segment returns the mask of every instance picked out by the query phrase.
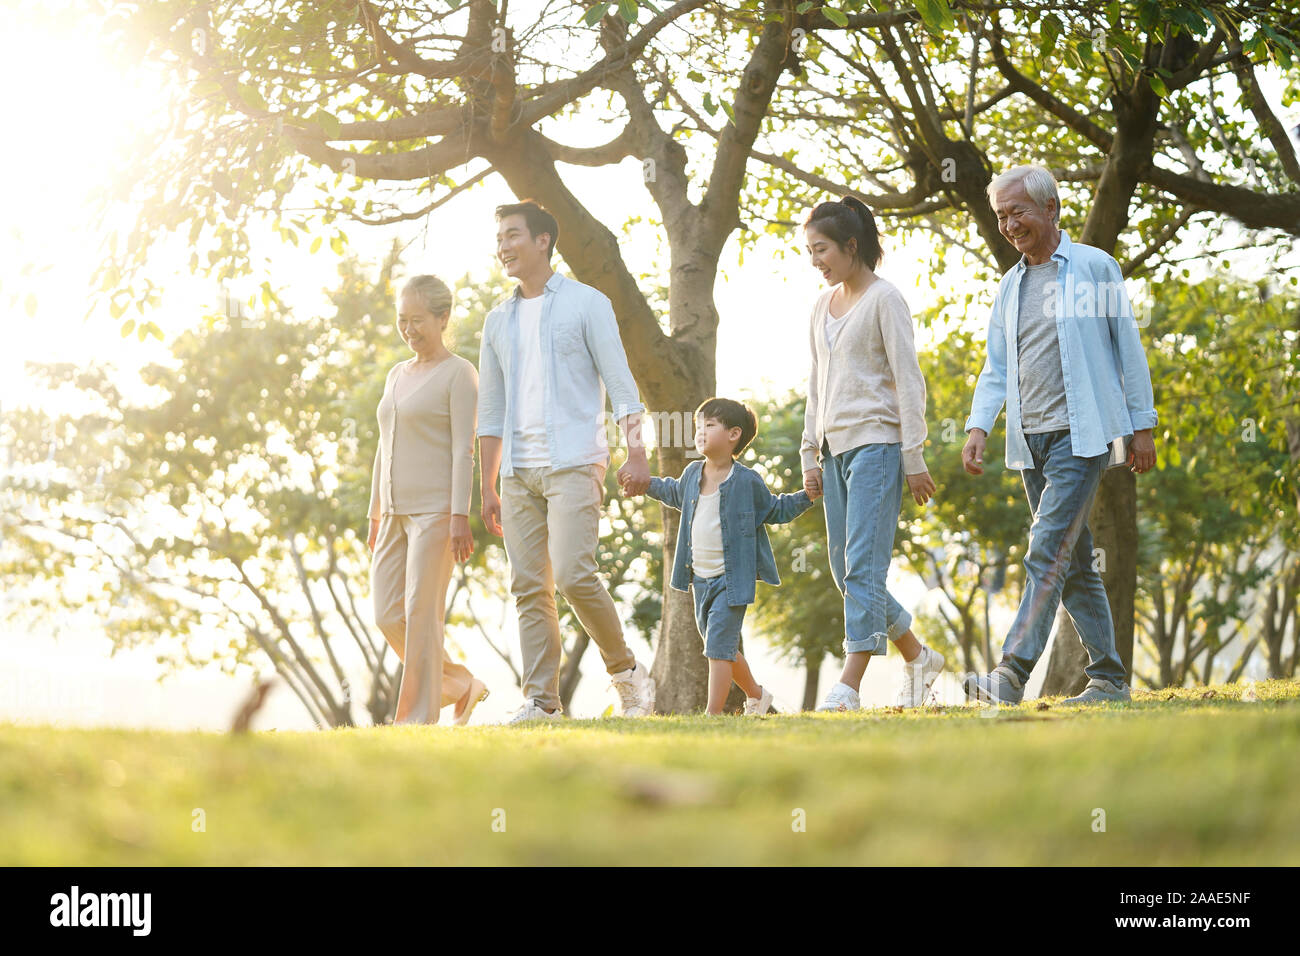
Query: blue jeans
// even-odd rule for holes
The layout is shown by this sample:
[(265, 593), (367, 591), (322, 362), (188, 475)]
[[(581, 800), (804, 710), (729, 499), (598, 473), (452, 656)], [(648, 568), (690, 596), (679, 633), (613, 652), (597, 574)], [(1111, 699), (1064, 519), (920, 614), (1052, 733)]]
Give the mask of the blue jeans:
[(909, 629), (912, 618), (885, 588), (901, 507), (904, 479), (900, 443), (872, 443), (832, 456), (827, 445), (823, 444), (822, 476), (830, 567), (834, 583), (844, 597), (845, 654), (859, 652), (886, 654), (888, 641), (895, 640)]
[(1064, 603), (1090, 658), (1085, 671), (1089, 679), (1103, 679), (1122, 685), (1126, 683), (1126, 672), (1116, 652), (1113, 625), (1104, 584), (1093, 564), (1093, 540), (1086, 521), (1110, 453), (1090, 458), (1073, 456), (1069, 430), (1025, 435), (1034, 466), (1021, 472), (1033, 518), (1025, 560), (1026, 582), (1019, 610), (1002, 648), (1002, 661), (1024, 682), (1047, 645), (1059, 604)]
[(697, 627), (705, 645), (704, 655), (709, 659), (735, 661), (739, 651), (742, 626), (748, 605), (728, 605), (726, 597), (726, 572), (713, 578), (692, 577), (692, 587)]

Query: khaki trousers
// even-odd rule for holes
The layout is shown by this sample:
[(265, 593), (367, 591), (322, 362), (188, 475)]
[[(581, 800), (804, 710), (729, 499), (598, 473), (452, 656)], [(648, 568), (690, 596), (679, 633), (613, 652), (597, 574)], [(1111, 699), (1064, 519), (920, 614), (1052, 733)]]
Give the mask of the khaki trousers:
[(440, 708), (459, 700), (469, 689), (473, 674), (466, 668), (444, 657), (444, 627), (446, 595), (454, 565), (450, 540), (450, 513), (425, 513), (409, 515), (384, 514), (381, 519), (372, 562), (372, 586), (376, 623), (404, 665), (394, 723), (438, 723)]
[(597, 646), (609, 674), (632, 669), (636, 660), (623, 639), (622, 625), (613, 601), (597, 573), (596, 552), (604, 493), (605, 465), (597, 463), (552, 472), (546, 468), (521, 468), (501, 481), (502, 524), (520, 630), (524, 698), (550, 711), (559, 706), (559, 670), (562, 650), (555, 596), (557, 587)]

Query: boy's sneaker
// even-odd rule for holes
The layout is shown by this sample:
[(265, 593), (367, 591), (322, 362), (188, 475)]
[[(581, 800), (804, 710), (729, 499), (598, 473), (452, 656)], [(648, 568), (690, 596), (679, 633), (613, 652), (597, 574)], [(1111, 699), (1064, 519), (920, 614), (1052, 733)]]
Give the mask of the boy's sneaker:
[(941, 654), (922, 644), (922, 650), (914, 660), (904, 663), (904, 676), (902, 685), (894, 702), (895, 706), (912, 707), (923, 706), (935, 681), (945, 667), (945, 659)]
[(504, 721), (504, 725), (513, 725), (538, 720), (558, 720), (562, 714), (562, 708), (557, 706), (554, 712), (549, 713), (541, 707), (535, 701), (530, 699), (525, 702), (517, 711)]
[(1130, 688), (1125, 684), (1117, 684), (1104, 679), (1091, 679), (1084, 690), (1077, 696), (1068, 698), (1063, 702), (1067, 704), (1091, 704), (1112, 701), (1119, 701), (1126, 702), (1131, 700)]
[(823, 703), (816, 708), (817, 711), (846, 711), (860, 709), (859, 693), (849, 686), (841, 682), (837, 682), (828, 693)]
[(987, 703), (1012, 705), (1021, 703), (1023, 695), (1022, 682), (1008, 666), (999, 665), (987, 675), (968, 674), (962, 684), (968, 698)]
[(744, 707), (744, 715), (762, 716), (767, 714), (773, 701), (773, 695), (765, 688), (760, 686), (760, 698), (747, 698)]
[(634, 668), (611, 675), (611, 687), (617, 691), (620, 699), (622, 717), (641, 717), (653, 715), (654, 711), (656, 692), (656, 685), (646, 668), (638, 663), (634, 663)]

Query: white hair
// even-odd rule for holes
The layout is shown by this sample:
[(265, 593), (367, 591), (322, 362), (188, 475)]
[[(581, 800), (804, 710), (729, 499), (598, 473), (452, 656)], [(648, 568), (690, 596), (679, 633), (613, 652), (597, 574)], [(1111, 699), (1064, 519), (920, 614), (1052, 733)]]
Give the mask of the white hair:
[(416, 275), (408, 280), (402, 289), (401, 295), (410, 294), (416, 296), (429, 312), (436, 317), (449, 311), (454, 300), (450, 290), (442, 280), (433, 275)]
[(990, 203), (994, 202), (995, 193), (1002, 188), (1023, 181), (1026, 193), (1039, 208), (1046, 210), (1049, 199), (1055, 202), (1054, 222), (1059, 224), (1060, 214), (1060, 198), (1056, 180), (1048, 169), (1039, 165), (1032, 164), (1016, 166), (994, 177), (987, 188), (987, 193)]

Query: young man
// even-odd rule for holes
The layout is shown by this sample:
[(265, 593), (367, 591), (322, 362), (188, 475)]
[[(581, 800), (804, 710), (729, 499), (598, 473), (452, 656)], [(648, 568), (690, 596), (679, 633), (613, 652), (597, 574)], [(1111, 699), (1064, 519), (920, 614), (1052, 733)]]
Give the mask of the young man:
[(655, 684), (627, 647), (614, 603), (598, 576), (595, 554), (609, 453), (604, 433), (606, 388), (629, 447), (628, 460), (619, 472), (619, 481), (637, 494), (649, 487), (649, 467), (640, 435), (642, 406), (629, 368), (610, 301), (599, 291), (554, 272), (549, 263), (559, 235), (556, 219), (532, 200), (498, 207), (497, 256), (518, 286), (486, 319), (481, 342), (478, 418), (482, 491), (482, 517), (489, 532), (504, 537), (519, 622), (525, 702), (507, 723), (556, 718), (561, 714), (558, 686), (561, 645), (554, 593), (558, 587), (599, 649), (626, 716), (647, 716), (654, 711)]
[(970, 675), (964, 684), (967, 696), (991, 703), (1019, 703), (1031, 671), (1045, 648), (1059, 604), (1064, 603), (1089, 654), (1087, 688), (1067, 704), (1130, 700), (1126, 671), (1116, 651), (1113, 625), (1103, 581), (1093, 565), (1092, 538), (1086, 521), (1105, 469), (1127, 463), (1136, 474), (1148, 471), (1156, 463), (1152, 430), (1157, 422), (1149, 370), (1118, 263), (1102, 250), (1071, 241), (1059, 227), (1060, 198), (1052, 173), (1040, 166), (1018, 166), (996, 177), (987, 189), (1002, 234), (1024, 256), (1003, 278), (994, 303), (987, 340), (987, 358), (975, 390), (962, 460), (968, 473), (981, 475), (985, 440), (1004, 404), (1007, 411), (1006, 467), (1020, 469), (1033, 517), (1025, 561), (1026, 579), (1022, 602), (1002, 649), (1002, 660), (988, 675)]

